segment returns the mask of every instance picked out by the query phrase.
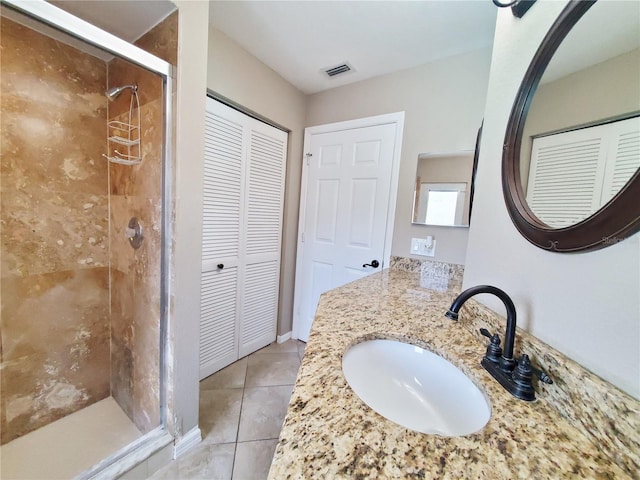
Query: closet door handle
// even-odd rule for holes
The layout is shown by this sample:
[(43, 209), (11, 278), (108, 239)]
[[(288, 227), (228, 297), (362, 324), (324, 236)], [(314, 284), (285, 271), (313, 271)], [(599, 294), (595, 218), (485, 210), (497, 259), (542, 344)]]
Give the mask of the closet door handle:
[(217, 264), (217, 268), (220, 270), (222, 270), (224, 268), (224, 264), (220, 263), (221, 264)]
[(380, 264), (379, 264), (378, 260), (375, 259), (370, 262), (372, 263), (367, 263), (363, 264), (363, 268), (370, 266), (374, 268), (378, 268)]

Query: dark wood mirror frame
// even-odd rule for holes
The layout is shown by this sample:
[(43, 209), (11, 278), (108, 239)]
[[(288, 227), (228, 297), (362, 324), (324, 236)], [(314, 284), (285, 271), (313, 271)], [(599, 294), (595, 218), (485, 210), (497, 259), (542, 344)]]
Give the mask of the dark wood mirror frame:
[(602, 208), (586, 219), (569, 227), (554, 229), (540, 221), (528, 206), (520, 178), (520, 153), (523, 130), (531, 102), (543, 73), (560, 44), (579, 19), (586, 13), (596, 0), (571, 0), (550, 29), (532, 60), (517, 94), (509, 119), (503, 148), (502, 171), (502, 179), (503, 193), (509, 214), (517, 229), (528, 241), (545, 250), (557, 252), (582, 252), (600, 249), (620, 242), (640, 230), (640, 169), (634, 175), (615, 197)]

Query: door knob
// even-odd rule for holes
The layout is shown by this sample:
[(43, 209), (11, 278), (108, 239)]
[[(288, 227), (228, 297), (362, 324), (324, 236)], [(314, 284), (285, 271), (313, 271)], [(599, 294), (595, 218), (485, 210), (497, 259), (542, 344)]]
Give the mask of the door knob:
[(217, 268), (221, 270), (222, 269), (224, 268), (224, 264), (221, 263), (217, 265)]
[(367, 263), (363, 264), (363, 268), (370, 266), (374, 268), (378, 268), (380, 264), (379, 264), (378, 260), (375, 259), (370, 262), (372, 263)]

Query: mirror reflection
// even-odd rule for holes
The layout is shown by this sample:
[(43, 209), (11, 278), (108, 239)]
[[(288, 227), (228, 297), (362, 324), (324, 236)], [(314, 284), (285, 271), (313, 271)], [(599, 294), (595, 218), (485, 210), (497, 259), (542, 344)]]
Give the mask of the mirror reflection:
[(447, 226), (469, 226), (469, 211), (473, 163), (473, 151), (462, 151), (458, 152), (435, 154), (419, 154), (415, 185), (413, 217), (412, 223), (424, 225)]
[(520, 169), (522, 184), (529, 207), (538, 218), (549, 226), (558, 228), (572, 225), (590, 216), (604, 206), (627, 182), (640, 166), (640, 4), (636, 2), (617, 2), (597, 1), (577, 23), (562, 42), (545, 71), (533, 98), (524, 127), (520, 159)]

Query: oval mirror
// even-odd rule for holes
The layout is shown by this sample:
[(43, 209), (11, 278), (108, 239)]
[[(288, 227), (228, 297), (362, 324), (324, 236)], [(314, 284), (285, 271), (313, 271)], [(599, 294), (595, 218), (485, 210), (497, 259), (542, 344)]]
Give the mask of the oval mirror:
[(518, 230), (532, 243), (544, 249), (560, 252), (571, 252), (593, 250), (617, 243), (640, 229), (640, 2), (602, 1), (571, 1), (550, 29), (533, 59), (517, 95), (506, 132), (502, 169), (503, 192), (510, 215)]

